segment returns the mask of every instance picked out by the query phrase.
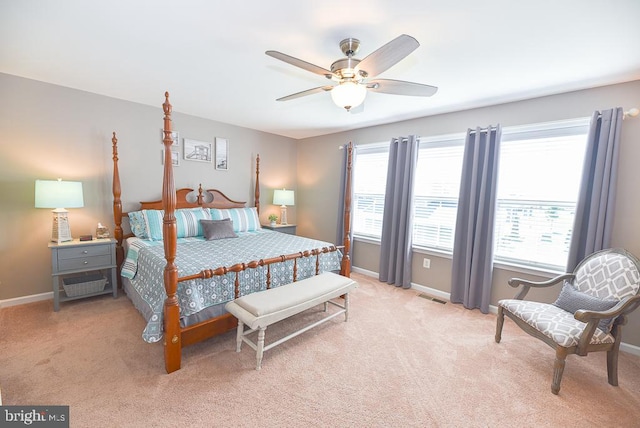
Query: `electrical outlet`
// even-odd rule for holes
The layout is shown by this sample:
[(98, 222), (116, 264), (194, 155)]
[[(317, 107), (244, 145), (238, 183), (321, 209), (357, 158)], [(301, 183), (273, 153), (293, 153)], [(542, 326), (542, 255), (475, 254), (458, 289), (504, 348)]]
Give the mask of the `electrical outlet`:
[(431, 268), (430, 267), (430, 259), (426, 258), (424, 258), (423, 261), (423, 267), (427, 269)]

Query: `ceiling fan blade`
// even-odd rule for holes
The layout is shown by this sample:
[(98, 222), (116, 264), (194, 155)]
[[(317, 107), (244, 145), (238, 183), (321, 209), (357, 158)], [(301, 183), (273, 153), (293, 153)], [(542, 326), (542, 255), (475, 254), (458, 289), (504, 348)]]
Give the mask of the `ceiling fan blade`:
[(264, 52), (269, 56), (303, 69), (311, 72), (317, 74), (324, 76), (329, 79), (333, 78), (333, 74), (331, 71), (326, 69), (307, 62), (280, 52), (271, 50)]
[(305, 96), (325, 91), (330, 91), (334, 86), (329, 85), (327, 86), (323, 86), (310, 89), (296, 93), (283, 97), (277, 99), (277, 101), (285, 101)]
[(433, 95), (437, 92), (438, 88), (434, 86), (412, 82), (388, 79), (376, 79), (366, 83), (367, 87), (369, 91), (398, 95), (417, 96), (428, 97)]
[(407, 56), (420, 46), (418, 41), (413, 37), (403, 34), (394, 39), (370, 54), (366, 57), (358, 64), (357, 69), (362, 70), (367, 72), (368, 76), (377, 76), (391, 67)]

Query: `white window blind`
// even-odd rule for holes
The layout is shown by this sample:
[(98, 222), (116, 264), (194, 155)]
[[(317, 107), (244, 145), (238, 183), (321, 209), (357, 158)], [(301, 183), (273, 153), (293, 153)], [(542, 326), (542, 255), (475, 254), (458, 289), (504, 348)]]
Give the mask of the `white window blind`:
[(353, 218), (353, 231), (354, 235), (380, 239), (381, 235), (384, 200), (388, 162), (388, 144), (376, 144), (368, 146), (358, 146), (355, 156), (353, 178), (354, 196), (352, 204)]
[(421, 141), (415, 178), (414, 193), (414, 215), (413, 246), (431, 248), (451, 252), (453, 248), (453, 241), (458, 201), (464, 145), (464, 134), (452, 136), (443, 136)]
[(495, 227), (495, 260), (527, 266), (556, 270), (564, 270), (568, 255), (581, 177), (588, 125), (588, 118), (575, 121), (516, 128), (505, 128), (502, 139), (498, 183), (498, 196)]

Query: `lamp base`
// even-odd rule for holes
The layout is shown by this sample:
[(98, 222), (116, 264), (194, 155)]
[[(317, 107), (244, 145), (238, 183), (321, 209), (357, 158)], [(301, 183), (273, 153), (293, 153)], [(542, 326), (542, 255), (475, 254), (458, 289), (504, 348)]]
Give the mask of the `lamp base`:
[(283, 225), (287, 225), (287, 210), (285, 205), (282, 205), (281, 208), (281, 220), (280, 224)]
[(61, 209), (59, 208), (52, 211), (53, 215), (52, 236), (51, 241), (58, 243), (74, 240), (71, 236), (70, 228), (68, 220), (68, 211), (63, 208)]

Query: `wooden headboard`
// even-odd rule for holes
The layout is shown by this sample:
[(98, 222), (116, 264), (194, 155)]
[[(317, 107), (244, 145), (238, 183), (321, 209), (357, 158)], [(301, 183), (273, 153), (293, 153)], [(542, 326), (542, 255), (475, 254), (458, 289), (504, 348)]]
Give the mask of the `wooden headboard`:
[[(185, 188), (176, 190), (176, 209), (187, 208), (199, 208), (197, 207), (225, 209), (234, 208), (242, 208), (246, 206), (246, 202), (233, 201), (217, 189), (211, 189), (203, 190), (200, 184), (195, 201), (190, 201), (188, 196), (194, 193), (195, 189)], [(163, 200), (146, 202), (140, 202), (140, 209), (163, 209)], [(210, 202), (206, 201), (211, 198)]]
[[(112, 141), (113, 176), (112, 191), (113, 195), (114, 235), (116, 242), (116, 259), (118, 274), (124, 262), (124, 256), (123, 239), (134, 235), (129, 233), (125, 235), (122, 222), (128, 220), (128, 212), (123, 212), (121, 197), (121, 184), (118, 165), (118, 153), (116, 132), (113, 132)], [(217, 189), (210, 189), (204, 190), (200, 184), (194, 201), (187, 197), (196, 190), (189, 188), (182, 188), (175, 191), (174, 209), (199, 207), (225, 209), (246, 207), (246, 202), (234, 201)], [(259, 215), (260, 209), (260, 184), (259, 180), (260, 168), (260, 158), (257, 154), (256, 159), (254, 204)], [(164, 210), (163, 199), (159, 200), (140, 202), (140, 209), (155, 209)], [(165, 95), (168, 103), (168, 94)], [(120, 274), (118, 278), (120, 283)]]

